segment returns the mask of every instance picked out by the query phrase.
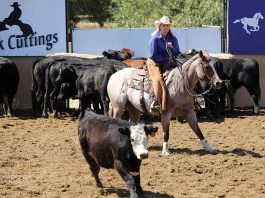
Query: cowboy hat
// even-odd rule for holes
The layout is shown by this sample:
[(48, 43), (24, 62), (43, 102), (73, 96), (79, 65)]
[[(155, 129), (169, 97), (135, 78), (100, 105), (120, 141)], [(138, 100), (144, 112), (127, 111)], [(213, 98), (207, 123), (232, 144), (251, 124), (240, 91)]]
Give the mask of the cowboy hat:
[(156, 20), (155, 23), (156, 27), (157, 26), (161, 24), (168, 24), (169, 25), (170, 24), (170, 20), (168, 16), (162, 16), (164, 17), (160, 18), (160, 20)]
[(17, 3), (19, 2), (14, 2), (12, 6), (11, 4), (10, 6), (15, 7), (22, 6)]

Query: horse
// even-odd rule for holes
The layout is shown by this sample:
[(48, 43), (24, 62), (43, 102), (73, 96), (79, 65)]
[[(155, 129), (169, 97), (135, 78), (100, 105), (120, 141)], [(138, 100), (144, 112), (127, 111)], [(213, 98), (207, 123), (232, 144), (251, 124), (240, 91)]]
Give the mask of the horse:
[(244, 25), (243, 28), (244, 29), (245, 29), (247, 34), (251, 34), (248, 29), (248, 26), (252, 26), (254, 28), (249, 30), (252, 31), (259, 31), (259, 27), (260, 28), (258, 24), (259, 20), (260, 19), (264, 19), (264, 18), (261, 13), (255, 13), (253, 17), (251, 18), (244, 17), (240, 19), (235, 20), (233, 23), (237, 23), (240, 22)]
[[(215, 71), (209, 63), (211, 58), (206, 50), (203, 54), (201, 50), (200, 53), (194, 56), (182, 65), (181, 69), (178, 67), (172, 69), (168, 76), (172, 77), (166, 81), (167, 90), (167, 110), (160, 113), (163, 131), (164, 132), (163, 136), (164, 142), (163, 141), (162, 155), (169, 155), (169, 146), (168, 142), (169, 138), (169, 129), (171, 116), (182, 116), (188, 123), (196, 135), (200, 140), (205, 150), (213, 154), (214, 150), (202, 133), (198, 125), (197, 118), (194, 108), (194, 96), (193, 91), (195, 86), (199, 79), (207, 82), (214, 87), (218, 82)], [(138, 122), (140, 118), (141, 112), (147, 113), (155, 116), (157, 112), (152, 111), (151, 105), (154, 99), (151, 93), (144, 92), (130, 87), (132, 76), (140, 69), (132, 68), (125, 68), (111, 75), (108, 84), (107, 89), (111, 105), (110, 110), (110, 116), (117, 118), (121, 118), (124, 109), (128, 110), (130, 117), (130, 121)], [(142, 104), (141, 101), (145, 101)]]

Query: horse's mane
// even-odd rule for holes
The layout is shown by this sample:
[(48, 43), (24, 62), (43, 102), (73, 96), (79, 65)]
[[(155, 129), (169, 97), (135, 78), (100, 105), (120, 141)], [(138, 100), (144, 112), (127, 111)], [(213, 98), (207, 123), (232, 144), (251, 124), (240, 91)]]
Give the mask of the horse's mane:
[(261, 16), (261, 13), (255, 13), (253, 17), (254, 18), (256, 19)]
[(192, 56), (189, 60), (184, 63), (182, 67), (183, 69), (183, 70), (187, 72), (192, 63), (198, 59), (199, 58), (200, 58), (199, 54), (195, 54), (197, 55)]
[[(182, 64), (181, 72), (184, 77), (188, 71), (189, 68), (193, 62), (199, 58), (199, 56), (200, 55), (196, 54), (192, 56), (186, 61)], [(175, 75), (179, 69), (178, 67), (174, 68), (175, 72), (174, 70)]]

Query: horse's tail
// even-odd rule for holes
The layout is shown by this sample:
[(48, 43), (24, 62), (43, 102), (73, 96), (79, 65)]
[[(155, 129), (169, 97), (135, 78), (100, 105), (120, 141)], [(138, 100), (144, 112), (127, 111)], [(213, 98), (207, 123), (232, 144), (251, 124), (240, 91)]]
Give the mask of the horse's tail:
[(241, 21), (241, 19), (238, 19), (233, 22), (234, 23), (242, 22)]

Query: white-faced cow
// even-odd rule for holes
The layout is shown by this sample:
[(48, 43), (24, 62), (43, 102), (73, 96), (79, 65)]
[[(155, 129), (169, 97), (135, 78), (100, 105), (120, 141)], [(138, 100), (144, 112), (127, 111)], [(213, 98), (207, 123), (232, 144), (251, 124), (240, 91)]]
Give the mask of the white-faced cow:
[(17, 91), (19, 80), (19, 73), (16, 64), (12, 61), (6, 58), (4, 58), (0, 57), (0, 104), (3, 108), (4, 114), (11, 116), (12, 114), (13, 108), (12, 110), (13, 100), (15, 95)]
[(90, 167), (91, 172), (95, 178), (97, 187), (103, 187), (99, 177), (100, 166), (107, 169), (114, 168), (126, 183), (130, 193), (130, 197), (143, 197), (143, 191), (140, 182), (140, 165), (142, 160), (148, 157), (147, 143), (149, 135), (153, 137), (157, 131), (158, 128), (150, 125), (138, 124), (118, 119), (111, 118), (107, 116), (95, 114), (91, 112), (86, 112), (85, 116), (80, 121), (78, 127), (78, 134), (82, 152)]

